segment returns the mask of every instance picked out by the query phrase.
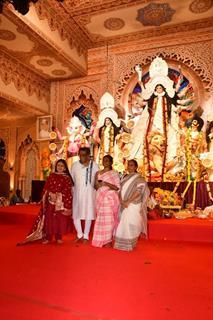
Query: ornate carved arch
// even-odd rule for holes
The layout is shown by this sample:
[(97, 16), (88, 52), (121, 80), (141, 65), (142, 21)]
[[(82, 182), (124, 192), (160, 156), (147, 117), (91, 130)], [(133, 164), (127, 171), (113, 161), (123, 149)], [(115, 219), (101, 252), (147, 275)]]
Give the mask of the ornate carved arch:
[(20, 178), (25, 178), (25, 165), (28, 154), (32, 149), (34, 151), (37, 163), (36, 170), (36, 178), (39, 179), (40, 175), (40, 162), (39, 149), (36, 143), (34, 142), (31, 143), (27, 145), (23, 148), (20, 160)]
[(84, 94), (87, 98), (89, 98), (91, 94), (96, 104), (98, 105), (99, 101), (99, 95), (97, 91), (93, 88), (91, 87), (93, 86), (85, 85), (80, 85), (78, 86), (74, 89), (72, 93), (72, 97), (69, 98), (71, 98), (70, 100), (71, 102), (72, 98), (73, 96), (76, 100), (81, 96), (82, 90)]
[(151, 62), (156, 56), (160, 56), (169, 62), (169, 64), (177, 67), (178, 64), (181, 64), (183, 71), (187, 73), (187, 76), (197, 88), (198, 93), (199, 103), (205, 96), (205, 100), (210, 95), (213, 88), (213, 73), (211, 68), (213, 61), (211, 53), (211, 41), (206, 41), (207, 42), (189, 44), (185, 46), (181, 45), (177, 46), (162, 48), (158, 48), (121, 54), (111, 57), (111, 64), (109, 70), (111, 74), (110, 76), (113, 80), (114, 84), (114, 93), (118, 109), (122, 110), (122, 100), (126, 86), (131, 82), (134, 77), (134, 66), (139, 63), (143, 65), (144, 72), (147, 71)]
[(27, 178), (26, 173), (26, 165), (28, 157), (28, 154), (33, 151), (35, 155), (36, 165), (36, 170), (35, 179), (39, 179), (40, 177), (40, 164), (39, 149), (36, 143), (34, 142), (31, 143), (26, 145), (21, 148), (20, 153), (20, 166), (18, 176), (18, 187), (22, 190), (22, 194), (25, 198), (26, 194), (25, 195), (26, 180)]
[[(195, 93), (195, 102), (196, 106), (203, 105), (204, 105), (205, 97), (205, 92), (203, 84), (200, 78), (198, 77), (196, 73), (187, 66), (181, 64), (183, 74), (189, 81), (192, 85), (194, 89)], [(138, 81), (137, 76), (134, 71), (130, 76), (123, 90), (122, 94), (120, 98), (120, 104), (124, 109), (127, 104), (128, 100), (128, 96), (130, 92), (131, 92)], [(177, 70), (180, 64), (178, 61), (168, 60), (167, 59), (167, 63), (169, 64), (169, 67)], [(146, 65), (143, 69), (145, 73), (149, 71), (149, 65)]]
[(0, 138), (4, 141), (5, 145), (6, 152), (5, 155), (5, 160), (6, 160), (4, 168), (6, 171), (9, 170), (8, 157), (8, 151), (9, 143), (10, 129), (8, 128), (2, 128), (4, 129), (0, 129)]
[(64, 122), (66, 123), (71, 117), (74, 110), (78, 108), (82, 105), (89, 108), (92, 112), (94, 120), (97, 120), (99, 111), (99, 96), (97, 92), (92, 88), (89, 86), (84, 85), (82, 86), (78, 86), (73, 92), (69, 94), (69, 100), (66, 104), (67, 107)]

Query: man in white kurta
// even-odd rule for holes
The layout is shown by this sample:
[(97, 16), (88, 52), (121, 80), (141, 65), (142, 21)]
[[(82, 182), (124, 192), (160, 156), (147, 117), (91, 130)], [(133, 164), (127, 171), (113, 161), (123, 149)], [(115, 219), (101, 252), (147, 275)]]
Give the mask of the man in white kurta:
[[(73, 192), (73, 219), (77, 235), (76, 241), (83, 239), (85, 240), (89, 240), (89, 234), (92, 222), (95, 218), (95, 191), (94, 187), (95, 175), (98, 170), (98, 165), (94, 161), (90, 160), (90, 152), (89, 148), (80, 148), (79, 152), (79, 156), (80, 160), (73, 163), (71, 170), (71, 175), (74, 183)], [(85, 225), (84, 232), (82, 229), (81, 220), (85, 220)]]

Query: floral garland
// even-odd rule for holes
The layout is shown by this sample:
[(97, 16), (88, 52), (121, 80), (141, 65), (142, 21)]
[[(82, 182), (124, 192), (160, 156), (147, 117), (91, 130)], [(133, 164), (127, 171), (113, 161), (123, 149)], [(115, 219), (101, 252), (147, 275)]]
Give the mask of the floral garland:
[(155, 193), (159, 195), (160, 197), (159, 205), (162, 206), (181, 206), (181, 200), (179, 196), (176, 192), (168, 190), (166, 190), (159, 188), (154, 188), (153, 193)]
[(187, 181), (191, 181), (191, 152), (189, 144), (189, 139), (191, 133), (189, 128), (188, 130), (187, 128), (186, 139), (186, 161), (187, 177)]
[(82, 134), (80, 143), (80, 147), (86, 147), (86, 141), (87, 143), (86, 139), (86, 136), (83, 134)]
[[(191, 137), (192, 129), (191, 127), (187, 129), (186, 138), (186, 161), (187, 177), (187, 181), (191, 181), (192, 179), (192, 149), (192, 139)], [(198, 137), (198, 146), (194, 155), (196, 157), (198, 157), (199, 153), (199, 150), (202, 143), (203, 136), (202, 132), (199, 132)], [(200, 165), (197, 169), (196, 174), (196, 179), (198, 179), (200, 175)]]
[[(99, 162), (99, 166), (102, 167), (102, 161), (105, 154), (105, 146), (104, 144), (105, 140), (104, 138), (106, 127), (103, 127), (101, 130), (101, 140), (100, 149)], [(114, 150), (114, 127), (115, 126), (111, 125), (109, 133), (110, 137), (109, 135), (110, 142), (109, 149), (109, 155), (113, 156)]]
[(157, 103), (157, 98), (154, 99), (153, 108), (151, 114), (149, 118), (149, 121), (145, 137), (144, 154), (144, 164), (146, 176), (148, 175), (148, 180), (150, 183), (151, 179), (151, 171), (150, 162), (149, 145), (149, 141), (148, 137), (151, 126), (152, 128), (153, 120), (154, 116), (153, 115), (156, 109)]
[(168, 119), (167, 105), (167, 101), (163, 96), (163, 106), (162, 110), (163, 114), (163, 124), (165, 140), (165, 147), (163, 163), (162, 172), (162, 181), (164, 181), (164, 177), (166, 166), (167, 149), (168, 138), (167, 133), (168, 125), (167, 127)]
[(68, 149), (69, 141), (68, 137), (66, 137), (63, 144), (63, 152), (62, 159), (67, 160), (67, 155), (68, 157), (67, 153)]

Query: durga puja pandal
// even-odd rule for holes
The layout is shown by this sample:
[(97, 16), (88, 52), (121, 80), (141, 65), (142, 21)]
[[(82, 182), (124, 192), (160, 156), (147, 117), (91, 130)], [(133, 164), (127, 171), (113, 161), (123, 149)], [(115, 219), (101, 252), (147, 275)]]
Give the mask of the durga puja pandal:
[(139, 171), (154, 190), (155, 200), (161, 208), (163, 216), (168, 217), (172, 214), (177, 218), (183, 218), (195, 216), (202, 218), (209, 216), (210, 208), (202, 210), (204, 205), (198, 195), (201, 189), (208, 197), (210, 205), (213, 198), (209, 181), (213, 181), (213, 104), (207, 115), (201, 106), (197, 105), (195, 90), (180, 68), (176, 70), (169, 67), (166, 61), (157, 56), (152, 62), (147, 73), (143, 74), (142, 65), (136, 65), (134, 70), (137, 80), (133, 89), (128, 95), (127, 100), (124, 104), (125, 115), (121, 118), (116, 111), (116, 103), (114, 97), (106, 91), (100, 100), (100, 110), (97, 121), (93, 119), (93, 113), (86, 105), (82, 105), (75, 109), (69, 121), (64, 136), (56, 127), (50, 135), (51, 142), (49, 146), (51, 153), (50, 158), (53, 163), (59, 158), (67, 159), (69, 166), (78, 158), (78, 151), (80, 147), (90, 147), (91, 155), (97, 162), (101, 169), (103, 156), (109, 154), (114, 158), (114, 169), (125, 175), (127, 161), (131, 159), (137, 160), (139, 167)]

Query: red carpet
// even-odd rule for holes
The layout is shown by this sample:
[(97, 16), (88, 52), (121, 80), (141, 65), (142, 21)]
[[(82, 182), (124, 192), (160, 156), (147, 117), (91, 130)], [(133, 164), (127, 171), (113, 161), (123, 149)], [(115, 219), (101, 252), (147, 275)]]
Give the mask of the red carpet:
[(89, 245), (73, 245), (70, 236), (66, 237), (64, 244), (60, 246), (55, 244), (45, 246), (39, 243), (18, 247), (14, 246), (29, 230), (30, 224), (0, 224), (1, 241), (0, 246), (1, 263), (0, 268), (1, 279), (0, 292), (0, 320), (128, 320), (186, 320), (208, 320), (212, 319), (212, 303), (213, 263), (212, 244), (140, 240), (138, 246), (134, 252), (130, 253), (116, 251), (112, 249), (100, 249), (94, 248)]
[(170, 219), (150, 220), (148, 226), (149, 234), (149, 239), (168, 240), (180, 241), (201, 242), (206, 242), (213, 243), (213, 218), (205, 219), (191, 218), (193, 219), (179, 220), (174, 218)]
[[(175, 219), (169, 219), (153, 220), (148, 222), (149, 239), (160, 240), (186, 241), (195, 242), (206, 242), (213, 243), (213, 218), (207, 219), (193, 219), (179, 220)], [(19, 206), (15, 206), (0, 208), (0, 223), (12, 223), (29, 224), (33, 224), (34, 220), (38, 213), (40, 207), (37, 205), (21, 205)]]
[(23, 224), (25, 223), (29, 224), (34, 222), (35, 219), (38, 214), (40, 207), (39, 205), (29, 204), (31, 205), (18, 205), (5, 207), (1, 207), (0, 210), (0, 223), (19, 223)]

